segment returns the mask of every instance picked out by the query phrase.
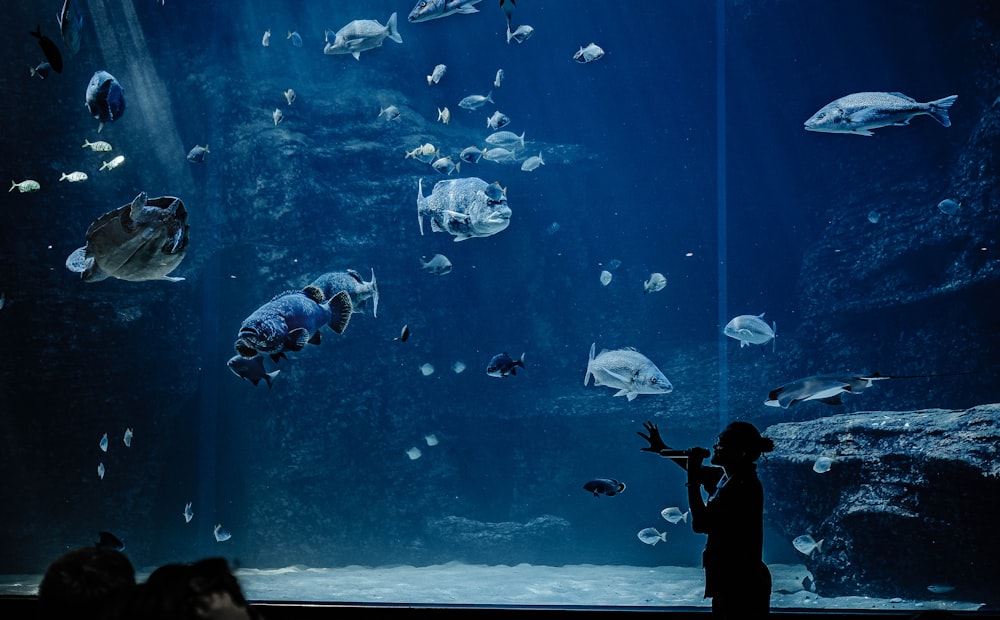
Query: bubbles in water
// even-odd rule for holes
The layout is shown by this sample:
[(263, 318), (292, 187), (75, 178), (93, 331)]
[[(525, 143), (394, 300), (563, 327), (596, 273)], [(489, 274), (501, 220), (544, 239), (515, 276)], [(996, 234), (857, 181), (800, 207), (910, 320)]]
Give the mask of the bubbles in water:
[(943, 213), (949, 215), (953, 215), (959, 210), (960, 204), (952, 199), (948, 198), (941, 201), (938, 205), (939, 210)]
[(867, 219), (870, 223), (875, 224), (879, 222), (881, 215), (877, 210), (873, 210), (868, 213)]

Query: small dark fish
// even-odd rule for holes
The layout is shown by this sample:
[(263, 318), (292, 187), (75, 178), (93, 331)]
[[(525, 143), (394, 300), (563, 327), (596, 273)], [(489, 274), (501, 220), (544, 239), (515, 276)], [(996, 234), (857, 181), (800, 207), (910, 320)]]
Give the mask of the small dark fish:
[(111, 549), (117, 551), (122, 551), (125, 546), (121, 540), (113, 534), (107, 531), (98, 531), (99, 538), (95, 543), (95, 547)]
[(493, 357), (490, 361), (487, 368), (487, 375), (497, 377), (505, 377), (509, 375), (516, 375), (516, 367), (525, 368), (524, 359), (524, 352), (517, 361), (512, 358), (505, 352)]
[(408, 325), (404, 325), (401, 330), (400, 336), (393, 339), (402, 342), (406, 342), (410, 335), (410, 330)]
[(250, 359), (237, 355), (227, 361), (227, 365), (233, 373), (240, 377), (249, 381), (256, 387), (260, 380), (264, 379), (270, 388), (273, 380), (280, 372), (280, 370), (275, 370), (271, 372), (267, 372), (264, 366), (264, 360), (263, 356), (257, 356)]
[(506, 17), (508, 25), (509, 26), (511, 22), (514, 11), (516, 9), (516, 5), (514, 0), (500, 0), (500, 8), (504, 13)]
[(626, 489), (626, 485), (614, 479), (598, 478), (589, 481), (583, 485), (584, 489), (592, 493), (596, 497), (602, 494), (610, 497), (622, 492)]
[(204, 147), (197, 145), (190, 150), (186, 157), (188, 161), (195, 163), (203, 163), (205, 159), (206, 154), (211, 153), (207, 144)]
[(63, 68), (63, 63), (62, 56), (56, 44), (51, 39), (46, 36), (41, 34), (40, 25), (38, 25), (35, 30), (28, 33), (39, 40), (39, 44), (47, 60), (51, 66), (57, 73), (61, 73)]

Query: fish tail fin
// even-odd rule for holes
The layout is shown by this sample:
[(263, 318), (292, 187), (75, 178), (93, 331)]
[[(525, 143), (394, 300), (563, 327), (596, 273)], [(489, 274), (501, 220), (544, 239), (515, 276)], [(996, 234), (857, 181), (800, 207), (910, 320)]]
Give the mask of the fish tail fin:
[(341, 291), (332, 297), (329, 304), (333, 316), (332, 317), (329, 326), (335, 333), (340, 334), (346, 329), (353, 311), (353, 306), (349, 294), (345, 291)]
[(930, 108), (928, 114), (945, 127), (951, 127), (951, 122), (948, 113), (948, 109), (952, 106), (957, 99), (958, 95), (953, 95), (929, 103)]
[(525, 352), (522, 352), (522, 354), (516, 364), (522, 366), (520, 367), (525, 368), (524, 360), (525, 356)]
[(10, 189), (7, 191), (9, 192), (13, 191), (14, 188), (17, 187), (17, 183), (12, 180), (12, 185)]
[(403, 41), (397, 29), (397, 16), (396, 12), (393, 12), (389, 19), (387, 23), (388, 34), (387, 37), (398, 43), (402, 43)]
[(508, 45), (509, 44), (512, 38), (512, 33), (510, 29), (510, 21), (508, 20), (507, 30), (506, 35)]
[(776, 330), (776, 321), (772, 321), (772, 353), (774, 353), (776, 349), (776, 339), (777, 335)]
[(85, 141), (81, 147), (82, 148), (86, 148), (90, 146), (91, 146), (91, 144), (88, 139), (85, 139)]
[(495, 103), (492, 99), (492, 89), (491, 89), (486, 97), (486, 101), (488, 101), (491, 103)]
[(418, 197), (417, 201), (418, 213), (418, 221), (421, 237), (424, 234), (422, 225), (423, 219), (421, 208), (423, 202), (425, 202), (425, 198), (422, 192), (422, 179), (418, 179)]
[[(592, 344), (590, 349), (588, 362), (584, 380), (584, 386), (587, 386), (589, 378), (592, 376), (591, 367), (595, 358), (596, 342)], [(595, 378), (595, 385), (596, 383), (596, 376)]]
[[(272, 382), (275, 377), (280, 373), (280, 369), (277, 369), (269, 373), (265, 373), (264, 377), (266, 381), (269, 388), (272, 387)], [(256, 385), (256, 382), (253, 384)]]
[(372, 312), (373, 318), (377, 318), (377, 308), (379, 299), (379, 295), (374, 272), (372, 267), (371, 274), (371, 280), (369, 283), (371, 287), (372, 291), (372, 304), (373, 302)]

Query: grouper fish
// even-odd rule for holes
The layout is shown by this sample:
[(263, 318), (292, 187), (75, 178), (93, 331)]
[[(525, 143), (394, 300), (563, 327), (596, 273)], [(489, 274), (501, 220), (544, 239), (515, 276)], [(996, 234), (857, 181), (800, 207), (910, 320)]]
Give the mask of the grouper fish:
[(280, 294), (261, 306), (243, 321), (235, 346), (236, 352), (245, 358), (252, 358), (260, 354), (269, 355), (273, 361), (278, 361), (286, 351), (299, 351), (307, 344), (321, 344), (320, 330), (323, 325), (327, 325), (336, 333), (341, 334), (347, 327), (353, 308), (349, 294), (343, 290), (327, 300), (318, 287), (308, 286), (301, 291), (289, 291)]
[(475, 177), (439, 181), (435, 184), (429, 197), (424, 195), (422, 187), (422, 179), (418, 181), (417, 209), (420, 232), (423, 236), (423, 220), (425, 216), (430, 218), (430, 224), (432, 232), (446, 232), (454, 236), (456, 242), (476, 237), (484, 237), (493, 235), (506, 229), (510, 223), (511, 211), (507, 204), (507, 199), (502, 190), (496, 183), (490, 184)]
[(365, 282), (359, 272), (352, 269), (341, 271), (327, 272), (316, 278), (310, 285), (319, 288), (323, 293), (325, 298), (331, 298), (340, 291), (345, 291), (350, 295), (354, 313), (364, 313), (368, 306), (369, 299), (371, 302), (372, 316), (377, 318), (377, 311), (379, 296), (374, 270), (371, 271), (371, 281)]

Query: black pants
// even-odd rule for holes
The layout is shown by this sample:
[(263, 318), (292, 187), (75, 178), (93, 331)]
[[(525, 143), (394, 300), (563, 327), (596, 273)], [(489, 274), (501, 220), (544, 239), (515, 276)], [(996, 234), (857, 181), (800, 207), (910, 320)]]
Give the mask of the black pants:
[(755, 620), (768, 617), (770, 609), (771, 577), (770, 572), (762, 562), (759, 568), (744, 575), (742, 579), (727, 579), (720, 583), (716, 582), (717, 586), (712, 594), (712, 618), (716, 620)]

